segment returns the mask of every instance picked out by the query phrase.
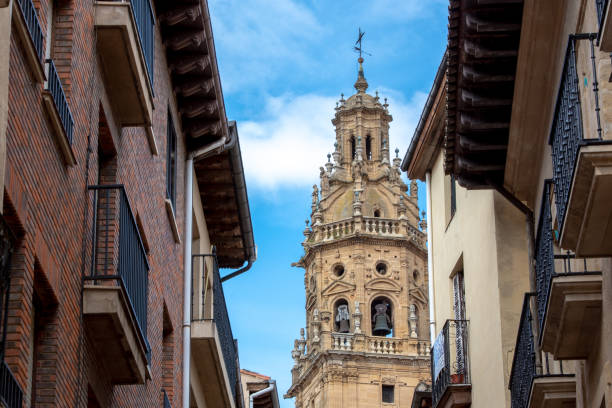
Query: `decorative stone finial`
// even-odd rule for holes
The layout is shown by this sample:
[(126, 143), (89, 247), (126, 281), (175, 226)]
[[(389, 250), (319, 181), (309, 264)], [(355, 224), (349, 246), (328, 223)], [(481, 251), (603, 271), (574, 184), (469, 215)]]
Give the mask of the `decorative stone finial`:
[(358, 58), (359, 65), (358, 78), (354, 85), (355, 89), (360, 93), (365, 93), (368, 87), (368, 84), (365, 78), (364, 74), (363, 65), (364, 59), (361, 57)]
[(331, 162), (331, 155), (329, 152), (327, 155), (328, 163)]
[(396, 148), (395, 150), (396, 158), (399, 158), (399, 148)]

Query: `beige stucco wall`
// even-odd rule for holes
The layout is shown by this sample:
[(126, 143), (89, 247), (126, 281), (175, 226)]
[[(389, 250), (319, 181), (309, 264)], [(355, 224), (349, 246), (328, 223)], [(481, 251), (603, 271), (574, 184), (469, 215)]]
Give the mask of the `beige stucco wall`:
[(453, 218), (447, 223), (448, 190), (446, 186), (449, 181), (443, 170), (442, 157), (439, 153), (432, 170), (431, 185), (432, 203), (431, 226), (432, 230), (433, 274), (436, 334), (440, 332), (447, 319), (454, 319), (452, 277), (457, 270), (463, 269), (465, 278), (465, 292), (466, 316), (469, 321), (469, 334), (470, 366), (472, 385), (472, 405), (476, 407), (483, 406), (509, 407), (508, 378), (524, 293), (529, 290), (529, 276), (525, 216), (498, 193), (491, 190), (466, 190), (457, 185), (457, 208)]

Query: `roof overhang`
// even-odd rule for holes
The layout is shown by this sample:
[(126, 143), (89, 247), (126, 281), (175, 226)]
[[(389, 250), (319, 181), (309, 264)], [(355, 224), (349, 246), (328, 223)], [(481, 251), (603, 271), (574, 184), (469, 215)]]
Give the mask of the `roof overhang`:
[(217, 61), (213, 35), (207, 0), (177, 0), (171, 1), (155, 0), (158, 19), (182, 130), (186, 138), (187, 152), (194, 160), (195, 175), (198, 184), (211, 243), (216, 246), (218, 261), (220, 268), (238, 268), (246, 262), (253, 263), (256, 257), (251, 218), (236, 123), (227, 121)]
[(223, 268), (238, 268), (246, 262), (254, 262), (256, 258), (256, 250), (254, 242), (251, 218), (241, 153), (236, 123), (232, 120), (229, 124), (229, 139), (216, 150), (205, 150), (202, 154), (194, 156), (194, 168), (211, 243), (216, 247), (219, 266)]
[(423, 110), (408, 149), (401, 164), (401, 169), (407, 172), (409, 179), (417, 179), (424, 180), (426, 172), (432, 168), (437, 153), (442, 144), (446, 119), (446, 76), (447, 56), (445, 54), (441, 62)]
[(523, 0), (450, 0), (449, 15), (447, 86), (447, 126), (445, 140), (445, 169), (447, 173), (453, 173), (461, 185), (468, 188), (487, 188), (503, 185), (516, 70), (523, 11)]

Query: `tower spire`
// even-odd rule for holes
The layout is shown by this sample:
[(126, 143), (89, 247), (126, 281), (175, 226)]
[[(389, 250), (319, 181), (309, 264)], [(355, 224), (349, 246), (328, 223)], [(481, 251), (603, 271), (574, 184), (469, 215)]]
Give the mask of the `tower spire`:
[(358, 93), (365, 93), (368, 87), (368, 84), (366, 80), (364, 75), (363, 64), (364, 60), (361, 53), (365, 53), (362, 48), (362, 39), (365, 34), (359, 27), (358, 39), (355, 44), (354, 50), (359, 53), (358, 61), (359, 65), (358, 78), (354, 86)]

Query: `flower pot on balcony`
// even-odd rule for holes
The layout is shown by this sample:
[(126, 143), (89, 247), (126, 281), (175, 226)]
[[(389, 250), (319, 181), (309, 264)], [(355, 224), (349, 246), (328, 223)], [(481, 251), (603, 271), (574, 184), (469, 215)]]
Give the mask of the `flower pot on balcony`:
[(451, 377), (451, 384), (462, 384), (464, 383), (465, 375), (466, 374), (452, 374)]

